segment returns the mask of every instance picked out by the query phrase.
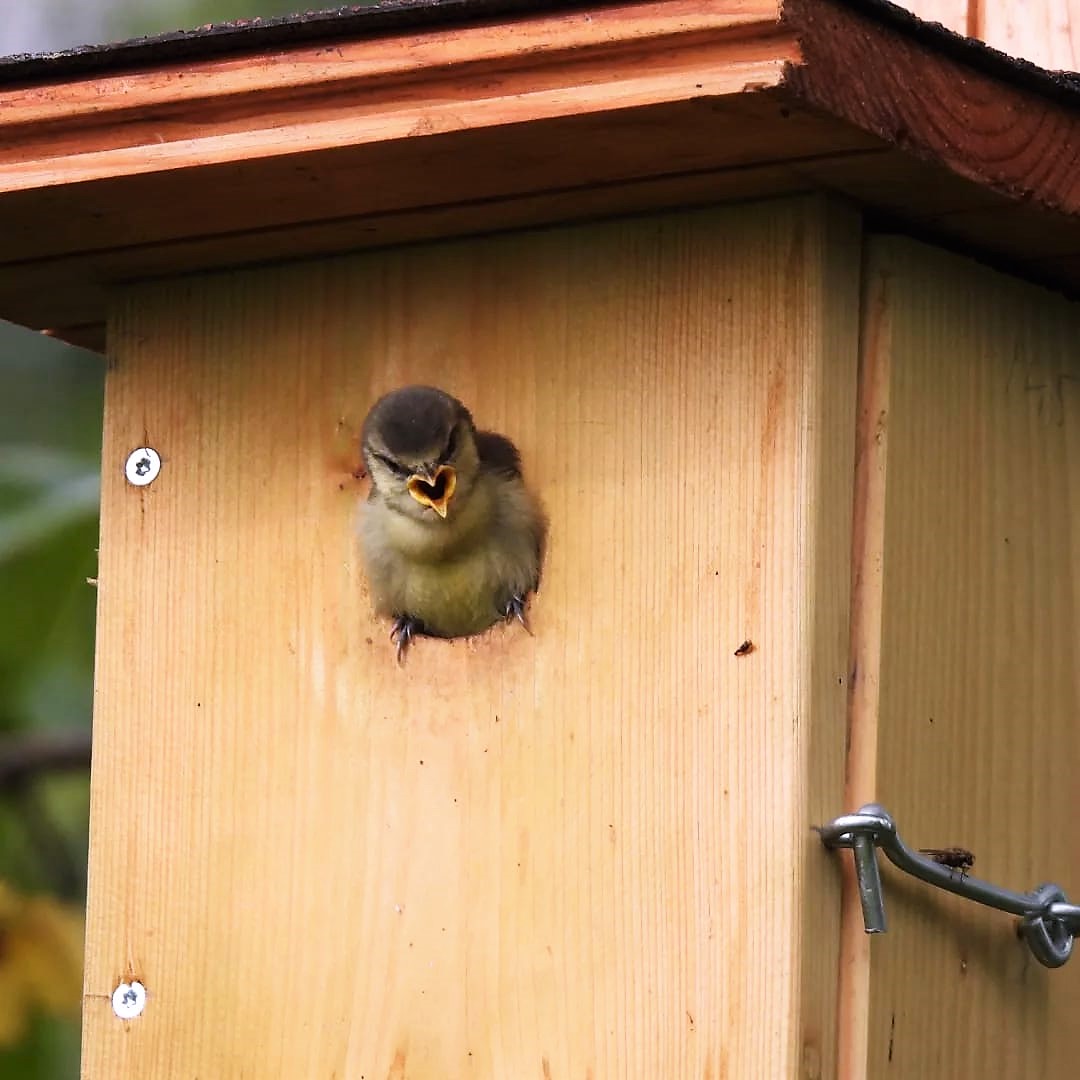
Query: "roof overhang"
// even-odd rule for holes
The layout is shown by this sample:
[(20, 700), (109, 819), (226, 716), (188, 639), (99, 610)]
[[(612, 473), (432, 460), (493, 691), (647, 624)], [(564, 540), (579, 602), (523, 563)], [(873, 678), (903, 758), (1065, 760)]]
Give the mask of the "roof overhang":
[(437, 5), (412, 3), (222, 30), (0, 65), (0, 317), (86, 342), (97, 339), (111, 285), (130, 280), (433, 238), (722, 200), (825, 189), (846, 195), (915, 231), (956, 244), (1072, 294), (1080, 293), (1080, 85), (1004, 57), (873, 0), (678, 0), (555, 6), (471, 1)]

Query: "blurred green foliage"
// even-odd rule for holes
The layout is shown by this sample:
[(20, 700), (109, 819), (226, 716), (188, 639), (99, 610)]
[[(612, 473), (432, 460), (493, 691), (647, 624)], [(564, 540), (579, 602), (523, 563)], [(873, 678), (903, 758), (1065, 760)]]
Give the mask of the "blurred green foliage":
[(339, 6), (332, 4), (305, 4), (296, 0), (159, 0), (155, 4), (142, 0), (113, 0), (112, 10), (107, 21), (111, 36), (115, 39), (157, 34), (175, 29), (192, 28), (208, 24), (262, 17), (269, 17)]
[(93, 651), (94, 594), (84, 580), (95, 573), (103, 382), (102, 358), (5, 323), (0, 328), (0, 612), (0, 728), (56, 722), (58, 717), (86, 712)]
[(7, 1080), (77, 1080), (79, 1073), (80, 1030), (78, 1023), (38, 1014), (31, 1023), (24, 1038), (14, 1048), (0, 1052), (0, 1076)]
[[(104, 363), (101, 358), (23, 329), (0, 322), (0, 614), (0, 739), (10, 740), (60, 729), (89, 730), (92, 704), (95, 591), (86, 579), (95, 575)], [(48, 911), (62, 912), (61, 904), (82, 906), (85, 879), (88, 776), (78, 771), (53, 775), (45, 772), (31, 782), (0, 790), (0, 882), (29, 897), (39, 896)], [(25, 997), (33, 1019), (22, 1042), (0, 1050), (0, 1077), (24, 1080), (61, 1080), (78, 1076), (78, 1025), (76, 1020), (39, 1009), (26, 981), (42, 971), (41, 954), (22, 921), (3, 922), (6, 948), (0, 952), (0, 1022), (19, 1012)], [(62, 978), (78, 983), (69, 959)], [(29, 968), (23, 972), (10, 969), (18, 962)]]

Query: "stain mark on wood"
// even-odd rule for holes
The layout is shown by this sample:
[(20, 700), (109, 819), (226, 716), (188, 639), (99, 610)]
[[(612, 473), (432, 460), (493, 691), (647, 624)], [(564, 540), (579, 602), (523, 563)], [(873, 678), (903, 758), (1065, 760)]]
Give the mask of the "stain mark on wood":
[(407, 1047), (400, 1047), (396, 1051), (387, 1076), (387, 1080), (404, 1080), (405, 1076), (405, 1069), (407, 1058)]

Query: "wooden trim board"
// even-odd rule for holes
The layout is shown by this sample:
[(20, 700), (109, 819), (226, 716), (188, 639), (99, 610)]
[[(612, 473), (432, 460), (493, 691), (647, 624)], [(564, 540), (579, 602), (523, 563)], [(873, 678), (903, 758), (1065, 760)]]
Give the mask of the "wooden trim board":
[(581, 10), (534, 11), (486, 22), (204, 59), (0, 89), (0, 317), (57, 331), (103, 322), (108, 288), (130, 280), (433, 238), (757, 196), (763, 172), (769, 193), (822, 189), (841, 193), (920, 232), (1009, 263), (1019, 272), (1069, 291), (1080, 286), (1080, 112), (1067, 86), (972, 59), (948, 34), (898, 24), (875, 7), (836, 0), (790, 0), (782, 7), (764, 0), (652, 0)]

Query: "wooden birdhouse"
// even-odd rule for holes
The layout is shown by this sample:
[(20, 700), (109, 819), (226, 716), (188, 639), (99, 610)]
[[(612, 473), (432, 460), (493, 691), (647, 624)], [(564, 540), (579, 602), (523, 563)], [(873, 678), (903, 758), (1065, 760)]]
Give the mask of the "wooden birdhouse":
[[(1078, 816), (1080, 591), (1080, 86), (871, 0), (658, 0), (581, 4), (462, 0), (299, 16), (0, 65), (0, 317), (102, 348), (107, 357), (83, 1076), (284, 1080), (645, 1080), (1072, 1075), (1080, 961), (1053, 972), (1031, 958), (1010, 917), (884, 868), (889, 933), (866, 937), (848, 855), (827, 852), (812, 827), (874, 800), (886, 806), (911, 846), (970, 849), (974, 875), (1024, 892), (1047, 880), (1080, 897)], [(510, 436), (551, 522), (542, 585), (530, 606), (532, 636), (512, 623), (467, 640), (420, 639), (400, 666), (357, 557), (356, 523), (366, 492), (357, 443), (363, 415), (384, 390), (433, 383), (465, 401), (480, 425)]]

